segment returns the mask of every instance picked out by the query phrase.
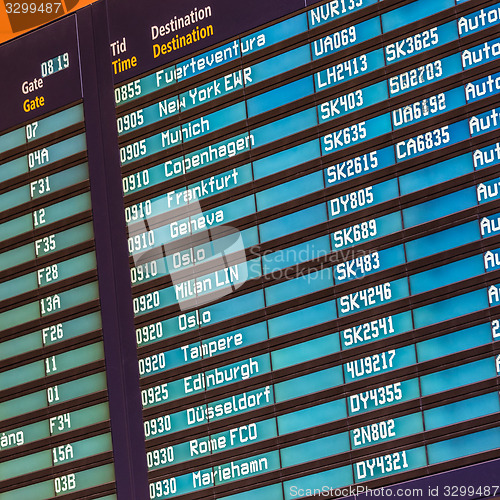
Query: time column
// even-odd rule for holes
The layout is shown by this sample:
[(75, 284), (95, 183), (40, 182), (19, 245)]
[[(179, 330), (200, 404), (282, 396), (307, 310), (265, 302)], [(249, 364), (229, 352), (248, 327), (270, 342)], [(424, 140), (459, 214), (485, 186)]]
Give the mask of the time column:
[[(0, 132), (0, 498), (41, 500), (55, 497), (112, 500), (116, 493), (104, 353), (90, 189), (86, 131), (79, 72), (72, 72), (73, 66), (79, 67), (78, 58), (69, 41), (67, 50), (41, 45), (50, 57), (33, 55), (28, 61), (37, 61), (25, 71), (32, 76), (22, 84), (21, 92), (9, 94), (20, 114), (12, 113)], [(69, 100), (67, 89), (71, 84), (77, 99)]]

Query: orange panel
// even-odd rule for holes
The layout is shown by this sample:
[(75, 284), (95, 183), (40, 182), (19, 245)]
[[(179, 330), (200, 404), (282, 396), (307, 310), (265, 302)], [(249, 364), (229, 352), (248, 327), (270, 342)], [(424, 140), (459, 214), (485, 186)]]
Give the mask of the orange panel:
[(36, 28), (62, 16), (68, 13), (79, 9), (96, 1), (97, 0), (17, 0), (0, 0), (0, 43), (4, 42)]

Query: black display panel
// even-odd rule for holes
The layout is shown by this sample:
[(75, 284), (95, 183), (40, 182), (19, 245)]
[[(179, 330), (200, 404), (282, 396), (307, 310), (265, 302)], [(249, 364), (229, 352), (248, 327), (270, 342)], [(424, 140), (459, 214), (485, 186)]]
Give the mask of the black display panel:
[(248, 500), (258, 495), (270, 500), (384, 496), (490, 498), (500, 495), (499, 456), (500, 291), (499, 180), (500, 2), (475, 0), (397, 1), (357, 0), (286, 2), (141, 3), (106, 0), (0, 48), (0, 63), (13, 69), (0, 83), (3, 110), (0, 120), (0, 498), (162, 499), (169, 498)]

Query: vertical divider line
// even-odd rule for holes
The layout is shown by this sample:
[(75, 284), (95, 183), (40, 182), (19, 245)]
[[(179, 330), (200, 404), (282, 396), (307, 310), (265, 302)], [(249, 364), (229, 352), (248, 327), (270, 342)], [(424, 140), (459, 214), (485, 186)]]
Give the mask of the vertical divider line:
[(100, 1), (78, 12), (78, 22), (84, 96), (84, 104), (88, 151), (91, 193), (103, 330), (115, 473), (118, 498), (122, 500), (149, 500), (148, 482), (136, 346), (125, 219), (114, 101), (114, 95), (106, 3)]

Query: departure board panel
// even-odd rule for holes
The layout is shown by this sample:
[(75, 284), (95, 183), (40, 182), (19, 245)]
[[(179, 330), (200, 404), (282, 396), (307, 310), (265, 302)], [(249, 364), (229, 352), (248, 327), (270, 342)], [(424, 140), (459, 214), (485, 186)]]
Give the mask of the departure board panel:
[[(287, 499), (326, 496), (334, 498), (413, 480), (498, 458), (500, 441), (498, 376), (500, 372), (499, 202), (500, 2), (439, 0), (434, 1), (344, 0), (325, 2), (187, 2), (182, 4), (123, 7), (127, 15), (118, 15), (122, 3), (110, 1), (111, 52), (125, 217), (150, 499), (176, 498)], [(497, 476), (472, 496), (478, 498), (498, 494)]]
[(116, 500), (115, 468), (111, 430), (107, 367), (103, 339), (103, 317), (101, 308), (100, 283), (106, 276), (98, 274), (92, 201), (89, 160), (95, 153), (91, 146), (93, 132), (88, 127), (89, 100), (83, 96), (83, 83), (88, 81), (80, 55), (79, 39), (86, 36), (74, 15), (53, 25), (0, 47), (0, 64), (3, 69), (0, 83), (0, 292), (0, 498), (38, 500), (52, 498)]
[(163, 499), (290, 500), (301, 498), (500, 498), (500, 58), (500, 0), (257, 0), (169, 1), (101, 0), (0, 47), (0, 500), (159, 500)]
[[(70, 498), (115, 498), (115, 483), (96, 260), (92, 219), (86, 132), (77, 35), (76, 18), (70, 17), (59, 24), (35, 33), (36, 41), (26, 38), (0, 47), (0, 65), (13, 70), (0, 82), (2, 106), (0, 141), (0, 288), (1, 305), (0, 386), (0, 495), (1, 499), (20, 498), (41, 499), (63, 496)], [(17, 67), (12, 67), (13, 57), (20, 62)]]

